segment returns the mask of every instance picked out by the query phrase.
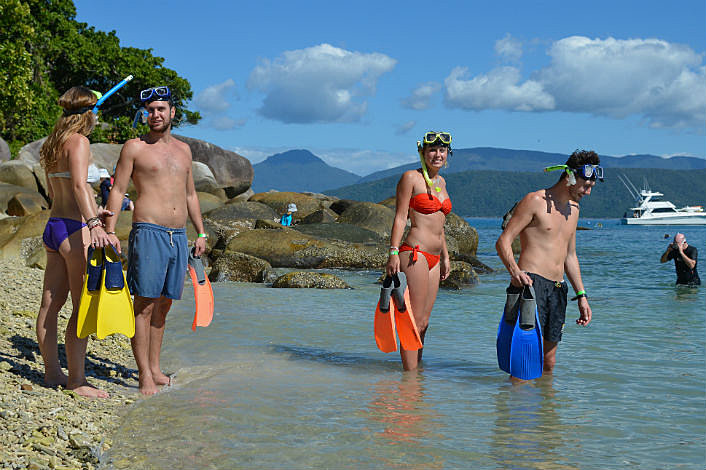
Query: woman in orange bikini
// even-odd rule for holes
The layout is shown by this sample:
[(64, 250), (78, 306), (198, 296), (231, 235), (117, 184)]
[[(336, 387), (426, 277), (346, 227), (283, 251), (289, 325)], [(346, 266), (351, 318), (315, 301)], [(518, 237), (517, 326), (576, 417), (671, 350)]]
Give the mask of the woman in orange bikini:
[[(405, 273), (409, 289), (409, 296), (411, 307), (422, 344), (423, 344), (432, 308), (436, 298), (440, 281), (449, 276), (450, 266), (444, 231), (445, 216), (451, 211), (452, 205), (446, 190), (445, 181), (439, 174), (440, 169), (446, 164), (447, 158), (451, 153), (451, 134), (444, 132), (426, 132), (422, 142), (417, 142), (421, 163), (421, 168), (404, 172), (398, 184), (396, 192), (396, 213), (392, 229), (390, 251), (386, 269), (387, 274), (391, 276), (400, 271)], [(423, 349), (409, 351), (399, 347), (404, 370), (415, 370), (422, 356)], [(400, 244), (409, 218), (411, 222), (411, 226), (404, 242)]]

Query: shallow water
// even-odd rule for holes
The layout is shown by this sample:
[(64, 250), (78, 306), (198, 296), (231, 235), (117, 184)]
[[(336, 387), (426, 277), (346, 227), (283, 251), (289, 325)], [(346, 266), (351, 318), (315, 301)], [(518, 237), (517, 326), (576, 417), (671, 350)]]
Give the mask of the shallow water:
[[(401, 372), (398, 355), (378, 352), (372, 334), (372, 319), (379, 288), (375, 283), (379, 272), (337, 272), (354, 290), (274, 289), (255, 284), (215, 283), (216, 313), (212, 326), (191, 333), (193, 298), (187, 285), (184, 299), (173, 307), (164, 341), (163, 364), (167, 371), (177, 371), (176, 383), (168, 391), (130, 407), (109, 454), (104, 457), (106, 468), (348, 468), (437, 469), (456, 468), (571, 469), (594, 468), (679, 469), (704, 468), (706, 423), (705, 289), (674, 288), (674, 263), (658, 263), (666, 244), (663, 233), (675, 234), (676, 227), (625, 227), (612, 220), (580, 221), (595, 230), (577, 232), (577, 247), (594, 319), (587, 329), (573, 323), (579, 314), (574, 302), (568, 308), (564, 339), (560, 344), (555, 375), (514, 387), (497, 367), (494, 342), (508, 278), (493, 250), (501, 221), (493, 219), (468, 219), (480, 231), (479, 259), (500, 271), (482, 277), (479, 286), (458, 292), (442, 291), (435, 306), (425, 348), (423, 370), (417, 374)], [(690, 243), (705, 253), (706, 227), (682, 227)]]

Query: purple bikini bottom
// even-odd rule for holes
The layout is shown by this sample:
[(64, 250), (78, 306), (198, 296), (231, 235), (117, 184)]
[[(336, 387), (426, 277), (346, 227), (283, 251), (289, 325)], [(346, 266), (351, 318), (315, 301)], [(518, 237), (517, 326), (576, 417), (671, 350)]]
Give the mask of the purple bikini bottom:
[(72, 234), (87, 225), (83, 222), (68, 218), (54, 217), (50, 217), (46, 225), (43, 235), (43, 241), (47, 247), (53, 250), (58, 251), (61, 243)]

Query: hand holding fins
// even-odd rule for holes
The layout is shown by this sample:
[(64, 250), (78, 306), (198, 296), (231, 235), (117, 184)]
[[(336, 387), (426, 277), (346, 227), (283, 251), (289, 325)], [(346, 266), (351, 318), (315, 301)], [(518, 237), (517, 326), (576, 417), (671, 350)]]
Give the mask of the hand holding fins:
[(205, 269), (200, 257), (195, 256), (195, 247), (189, 251), (188, 264), (188, 269), (194, 289), (195, 309), (194, 319), (192, 325), (192, 330), (195, 331), (197, 326), (206, 327), (211, 323), (213, 317), (214, 305), (214, 298), (212, 288), (209, 280), (205, 273)]

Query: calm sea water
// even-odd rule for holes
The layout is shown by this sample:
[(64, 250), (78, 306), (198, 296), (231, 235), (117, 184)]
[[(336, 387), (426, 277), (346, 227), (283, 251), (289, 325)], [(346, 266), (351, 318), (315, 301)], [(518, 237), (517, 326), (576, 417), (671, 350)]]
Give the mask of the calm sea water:
[[(498, 271), (481, 277), (481, 285), (458, 292), (441, 291), (433, 312), (425, 349), (423, 370), (416, 374), (402, 372), (397, 354), (383, 354), (376, 349), (372, 332), (373, 313), (379, 291), (376, 272), (337, 272), (354, 290), (274, 289), (255, 284), (215, 283), (216, 316), (211, 327), (190, 332), (193, 304), (190, 286), (185, 289), (185, 298), (173, 307), (164, 341), (163, 364), (167, 372), (177, 372), (176, 383), (169, 391), (131, 406), (105, 460), (107, 468), (186, 469), (278, 468), (491, 469), (704, 469), (706, 455), (706, 366), (705, 289), (674, 288), (674, 263), (659, 264), (659, 258), (676, 227), (626, 227), (613, 220), (581, 220), (581, 224), (594, 230), (577, 232), (577, 246), (594, 320), (586, 329), (573, 323), (579, 312), (572, 302), (554, 375), (514, 387), (496, 365), (495, 338), (508, 278), (492, 247), (500, 232), (498, 219), (468, 219), (480, 232), (479, 258)], [(689, 242), (700, 250), (700, 265), (706, 250), (706, 227), (681, 227)]]

